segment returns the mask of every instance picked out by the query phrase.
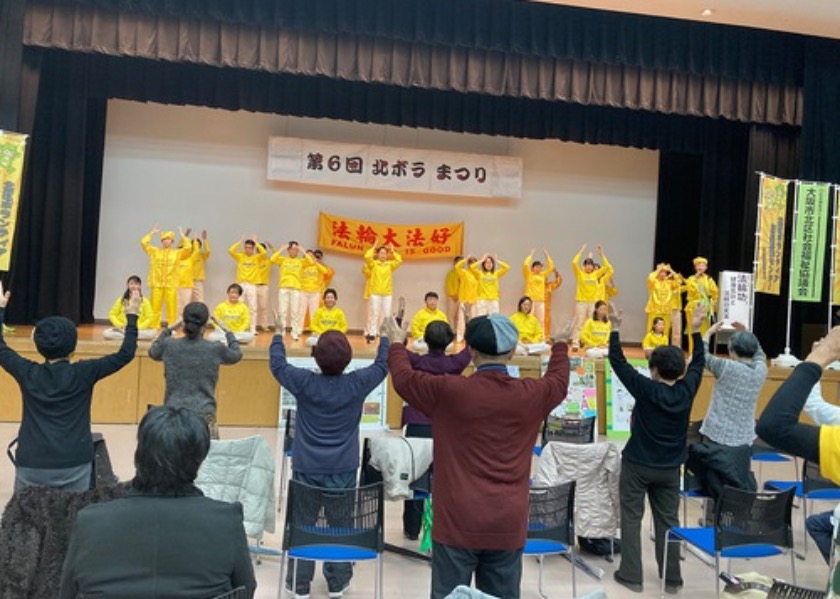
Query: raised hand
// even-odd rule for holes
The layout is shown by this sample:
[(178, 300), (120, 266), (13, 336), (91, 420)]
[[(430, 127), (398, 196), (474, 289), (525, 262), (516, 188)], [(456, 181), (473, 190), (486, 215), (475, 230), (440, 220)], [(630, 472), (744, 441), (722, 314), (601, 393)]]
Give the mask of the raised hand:
[(601, 244), (598, 244), (596, 247), (596, 252), (601, 256), (603, 256), (603, 248)]
[(695, 331), (699, 330), (702, 323), (706, 320), (707, 316), (707, 312), (705, 308), (702, 304), (698, 304), (695, 308), (692, 317), (692, 329)]
[(139, 314), (141, 302), (141, 298), (139, 290), (133, 290), (130, 295), (129, 299), (124, 301), (124, 309), (126, 314), (140, 315)]
[(617, 308), (614, 303), (610, 303), (608, 310), (609, 310), (608, 315), (613, 330), (615, 331), (619, 330), (621, 325), (623, 321), (623, 310)]
[(0, 282), (0, 308), (5, 308), (8, 304), (10, 297), (10, 291), (5, 291), (4, 293), (2, 282)]
[(570, 319), (563, 324), (557, 323), (554, 324), (550, 336), (551, 341), (555, 343), (563, 342), (564, 343), (568, 343), (573, 331), (574, 319)]
[(152, 235), (154, 235), (161, 231), (160, 230), (159, 224), (156, 223), (150, 233)]
[(204, 241), (206, 241), (207, 237), (207, 233), (206, 229), (203, 229), (201, 232), (201, 239)]
[(587, 244), (585, 243), (583, 243), (580, 248), (578, 254), (581, 255), (582, 255), (585, 250), (587, 246)]
[(402, 327), (398, 324), (396, 318), (392, 315), (384, 319), (380, 328), (380, 335), (389, 339), (393, 343), (404, 343), (408, 333), (409, 321), (405, 320)]

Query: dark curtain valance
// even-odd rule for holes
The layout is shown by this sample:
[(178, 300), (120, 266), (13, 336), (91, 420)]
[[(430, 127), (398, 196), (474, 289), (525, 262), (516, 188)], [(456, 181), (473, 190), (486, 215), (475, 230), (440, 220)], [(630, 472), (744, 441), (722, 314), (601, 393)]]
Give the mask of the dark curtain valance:
[(154, 15), (253, 25), (275, 25), (298, 30), (358, 34), (426, 44), (466, 47), (508, 53), (566, 58), (599, 63), (629, 65), (791, 85), (801, 85), (803, 62), (803, 36), (748, 28), (727, 26), (512, 0), (127, 0), (37, 0), (65, 7), (94, 7)]
[(801, 90), (797, 87), (645, 68), (639, 66), (598, 64), (574, 59), (515, 54), (448, 46), (439, 46), (350, 34), (322, 33), (112, 11), (95, 8), (33, 4), (28, 12), (24, 43), (28, 45), (85, 52), (313, 76), (386, 85), (545, 100), (761, 123), (798, 125), (801, 121)]

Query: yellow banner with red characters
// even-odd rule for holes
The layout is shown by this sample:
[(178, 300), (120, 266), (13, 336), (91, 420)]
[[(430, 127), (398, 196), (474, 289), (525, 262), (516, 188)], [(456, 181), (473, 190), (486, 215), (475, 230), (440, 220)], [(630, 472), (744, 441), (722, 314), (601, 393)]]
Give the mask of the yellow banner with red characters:
[(758, 234), (755, 270), (755, 291), (779, 296), (783, 277), (782, 266), (785, 251), (785, 227), (788, 186), (790, 181), (762, 174), (760, 182), (758, 220)]
[(318, 246), (325, 250), (362, 255), (375, 244), (382, 245), (390, 245), (405, 259), (420, 259), (451, 258), (462, 254), (464, 222), (435, 224), (418, 224), (408, 225), (386, 224), (323, 213), (319, 214), (319, 225)]
[(11, 254), (15, 230), (23, 168), (27, 135), (0, 130), (0, 271), (9, 271)]

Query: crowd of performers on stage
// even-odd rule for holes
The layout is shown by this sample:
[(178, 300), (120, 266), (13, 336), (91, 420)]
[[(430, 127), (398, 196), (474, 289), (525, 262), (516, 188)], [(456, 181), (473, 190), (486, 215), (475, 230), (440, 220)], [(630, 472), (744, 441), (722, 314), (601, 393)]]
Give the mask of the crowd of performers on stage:
[[(337, 305), (340, 294), (329, 285), (336, 271), (324, 263), (322, 250), (307, 249), (294, 240), (277, 247), (254, 236), (241, 238), (227, 249), (236, 266), (226, 299), (214, 306), (212, 317), (234, 332), (240, 343), (247, 343), (279, 322), (284, 333), (288, 327), (292, 341), (300, 341), (305, 328), (310, 334), (306, 341), (311, 347), (325, 330), (348, 331), (346, 315)], [(150, 299), (143, 298), (139, 320), (140, 339), (154, 339), (164, 314), (171, 323), (189, 302), (204, 302), (205, 265), (212, 252), (206, 231), (191, 236), (191, 230), (179, 229), (180, 241), (173, 231), (161, 231), (157, 225), (140, 241), (150, 260), (148, 280)], [(435, 289), (425, 294), (424, 305), (412, 316), (410, 330), (415, 349), (425, 349), (423, 333), (430, 322), (445, 321), (453, 327), (456, 343), (463, 343), (465, 322), (471, 317), (500, 311), (500, 279), (510, 271), (510, 265), (491, 254), (478, 256), (457, 256), (443, 283), (444, 303)], [(700, 256), (693, 260), (694, 274), (685, 278), (668, 264), (660, 263), (648, 277), (647, 327), (642, 346), (648, 354), (661, 345), (681, 345), (683, 311), (686, 315), (688, 351), (692, 350), (691, 314), (699, 304), (708, 314), (699, 331), (704, 334), (713, 320), (719, 292), (713, 278), (707, 274), (708, 260)], [(601, 245), (587, 255), (585, 243), (570, 262), (576, 286), (571, 351), (584, 351), (589, 358), (606, 358), (611, 325), (607, 315), (611, 299), (619, 293), (614, 278), (614, 270)], [(548, 349), (546, 342), (551, 325), (551, 296), (564, 280), (546, 249), (539, 256), (533, 248), (522, 262), (523, 293), (511, 318), (520, 334), (518, 353), (538, 353)], [(377, 241), (365, 252), (361, 269), (367, 312), (364, 334), (368, 344), (373, 342), (385, 317), (393, 312), (394, 276), (403, 261), (398, 249)], [(105, 332), (105, 338), (120, 339), (125, 324), (124, 301), (134, 289), (142, 289), (140, 277), (131, 275), (124, 295), (117, 298), (108, 316), (113, 326)], [(272, 264), (279, 269), (276, 319), (269, 291)], [(218, 329), (213, 336), (223, 341), (225, 335)], [(159, 236), (160, 245), (152, 243)]]

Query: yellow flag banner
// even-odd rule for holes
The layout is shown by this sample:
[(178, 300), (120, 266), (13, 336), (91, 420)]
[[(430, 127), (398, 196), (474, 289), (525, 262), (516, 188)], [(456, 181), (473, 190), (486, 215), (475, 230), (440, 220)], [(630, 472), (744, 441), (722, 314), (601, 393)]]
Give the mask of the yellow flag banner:
[(318, 244), (323, 249), (353, 254), (362, 255), (377, 242), (381, 245), (391, 245), (405, 259), (420, 259), (451, 258), (462, 254), (464, 222), (453, 223), (402, 225), (377, 223), (324, 213), (319, 214), (319, 227)]
[(758, 242), (757, 263), (755, 267), (755, 291), (776, 295), (780, 294), (782, 275), (782, 265), (784, 254), (785, 222), (786, 216), (788, 180), (763, 175), (760, 184)]
[(27, 135), (0, 130), (0, 195), (0, 239), (0, 271), (8, 271), (10, 266), (11, 250), (14, 237), (22, 176), (25, 150)]

